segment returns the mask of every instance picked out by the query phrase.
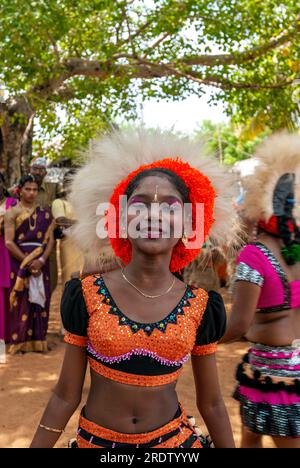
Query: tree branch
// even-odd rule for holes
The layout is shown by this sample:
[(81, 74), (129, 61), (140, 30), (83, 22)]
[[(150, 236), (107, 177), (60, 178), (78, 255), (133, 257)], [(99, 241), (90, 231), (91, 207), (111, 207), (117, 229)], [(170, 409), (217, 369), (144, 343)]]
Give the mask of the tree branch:
[(200, 84), (204, 84), (227, 90), (234, 89), (281, 89), (286, 87), (292, 84), (294, 80), (283, 81), (270, 84), (264, 84), (240, 82), (240, 83), (227, 80), (221, 79), (217, 76), (212, 75), (202, 78), (198, 76), (195, 72), (191, 71), (188, 73), (176, 72), (181, 76)]
[(46, 30), (45, 33), (50, 42), (52, 46), (56, 57), (57, 63), (60, 63), (60, 55), (56, 44), (54, 40), (50, 34), (49, 31)]
[(233, 53), (229, 54), (207, 55), (208, 54), (193, 56), (184, 56), (178, 59), (179, 62), (186, 65), (193, 65), (212, 66), (233, 64), (236, 65), (244, 63), (252, 60), (260, 56), (261, 56), (267, 52), (287, 43), (297, 35), (300, 31), (300, 24), (292, 31), (286, 34), (283, 33), (276, 38), (271, 40), (270, 42), (261, 46), (257, 46), (247, 51)]
[(135, 55), (136, 53), (135, 45), (133, 40), (131, 31), (129, 19), (126, 10), (126, 8), (122, 8), (122, 15), (125, 21), (127, 26), (129, 42), (130, 42), (133, 54)]
[[(203, 77), (201, 73), (197, 72), (192, 69), (185, 71), (176, 69), (172, 65), (168, 64), (161, 64), (159, 65), (164, 71), (160, 70), (160, 76), (176, 76), (183, 77), (200, 84), (205, 84), (217, 87), (223, 89), (280, 89), (288, 86), (292, 84), (293, 80), (284, 81), (270, 84), (244, 83), (233, 82), (229, 80), (223, 79), (216, 75), (212, 75)], [(152, 63), (148, 62), (143, 59), (140, 59), (139, 62), (143, 65), (147, 67), (147, 72), (150, 73)]]
[[(207, 76), (203, 77), (198, 73), (192, 70), (184, 71), (177, 70), (167, 65), (151, 64), (151, 66), (146, 65), (137, 65), (133, 66), (127, 65), (121, 65), (101, 68), (98, 62), (87, 61), (83, 63), (78, 64), (78, 67), (74, 67), (74, 59), (72, 59), (73, 65), (73, 72), (69, 76), (74, 76), (78, 75), (82, 76), (95, 77), (105, 80), (113, 75), (115, 78), (127, 76), (129, 80), (138, 79), (147, 79), (160, 78), (174, 76), (182, 77), (201, 84), (207, 84), (222, 89), (281, 89), (292, 84), (294, 80), (276, 82), (272, 84), (237, 82), (221, 79), (217, 76)], [(74, 96), (73, 92), (68, 88), (60, 87), (54, 93), (51, 85), (49, 88), (45, 84), (43, 88), (39, 90), (39, 98), (51, 99), (51, 95), (55, 96), (59, 96), (66, 101)]]
[(116, 43), (117, 46), (120, 47), (125, 44), (130, 40), (132, 41), (136, 38), (147, 29), (150, 24), (151, 26), (152, 21), (150, 20), (147, 21), (141, 26), (140, 27), (136, 32), (131, 35), (131, 39), (130, 37), (126, 37), (126, 38), (117, 42)]
[[(196, 65), (209, 66), (228, 64), (237, 65), (250, 60), (262, 54), (287, 42), (300, 31), (300, 23), (295, 30), (287, 34), (283, 34), (272, 41), (268, 44), (235, 54), (211, 55), (201, 55), (193, 58), (189, 57), (183, 57), (176, 63), (158, 63), (149, 61), (131, 54), (118, 54), (112, 56), (112, 60), (105, 61), (91, 60), (79, 58), (71, 58), (62, 62), (53, 73), (54, 78), (40, 85), (35, 86), (31, 91), (27, 93), (28, 98), (32, 94), (40, 98), (47, 98), (53, 93), (63, 86), (63, 83), (68, 79), (74, 76), (85, 76), (94, 77), (104, 80), (111, 76), (118, 77), (128, 77), (128, 79), (142, 78), (143, 79), (160, 78), (168, 76), (181, 76), (199, 83), (200, 84), (210, 84), (225, 89), (276, 89), (285, 87), (291, 84), (291, 81), (285, 81), (274, 83), (268, 85), (253, 83), (233, 82), (229, 80), (222, 80), (217, 76), (202, 77), (200, 73), (191, 68)], [(132, 63), (124, 64), (119, 64), (115, 62), (120, 58), (126, 58)], [(178, 69), (178, 65), (185, 65), (186, 66), (184, 71)]]
[(65, 101), (72, 99), (75, 95), (75, 91), (72, 88), (65, 85), (62, 85), (61, 87), (57, 89), (53, 95), (53, 97), (58, 97), (60, 100)]
[(1, 102), (0, 100), (0, 113), (3, 113), (8, 111), (8, 107), (6, 102)]
[(149, 52), (155, 48), (160, 44), (168, 37), (171, 35), (169, 34), (171, 33), (167, 32), (164, 34), (159, 38), (151, 45), (145, 50), (143, 54), (143, 58), (147, 58), (146, 57), (148, 53)]

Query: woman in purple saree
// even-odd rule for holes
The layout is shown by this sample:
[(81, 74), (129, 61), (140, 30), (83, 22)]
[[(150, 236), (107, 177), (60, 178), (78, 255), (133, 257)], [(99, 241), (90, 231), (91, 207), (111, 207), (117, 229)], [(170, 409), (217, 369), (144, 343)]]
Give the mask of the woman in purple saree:
[(8, 330), (9, 308), (9, 299), (10, 277), (10, 262), (9, 253), (5, 245), (4, 234), (4, 214), (13, 205), (17, 204), (17, 200), (10, 197), (5, 187), (5, 183), (3, 175), (0, 172), (0, 340), (4, 340), (7, 338)]
[(11, 264), (10, 313), (10, 331), (7, 343), (9, 344), (8, 353), (27, 352), (34, 351), (43, 352), (47, 351), (46, 337), (48, 325), (50, 302), (50, 282), (48, 258), (53, 247), (53, 224), (50, 210), (42, 208), (35, 203), (38, 192), (38, 185), (33, 175), (27, 175), (22, 178), (19, 185), (20, 193), (20, 203), (5, 215), (5, 237), (6, 245), (10, 253)]

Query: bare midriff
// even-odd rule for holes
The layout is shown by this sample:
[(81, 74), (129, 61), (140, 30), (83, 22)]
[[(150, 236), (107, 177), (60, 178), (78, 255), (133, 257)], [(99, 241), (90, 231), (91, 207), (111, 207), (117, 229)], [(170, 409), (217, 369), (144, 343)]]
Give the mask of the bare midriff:
[(178, 402), (177, 395), (175, 390), (176, 382), (169, 384), (156, 387), (147, 387), (127, 385), (116, 382), (97, 374), (91, 369), (91, 383), (90, 390), (84, 412), (87, 419), (101, 426), (116, 432), (134, 434), (149, 432), (159, 428), (171, 421), (174, 417), (178, 408)]
[(290, 346), (295, 340), (300, 339), (300, 308), (296, 309), (286, 310), (280, 312), (266, 313), (256, 313), (254, 320), (250, 328), (245, 337), (246, 337), (249, 342), (264, 344), (268, 346)]

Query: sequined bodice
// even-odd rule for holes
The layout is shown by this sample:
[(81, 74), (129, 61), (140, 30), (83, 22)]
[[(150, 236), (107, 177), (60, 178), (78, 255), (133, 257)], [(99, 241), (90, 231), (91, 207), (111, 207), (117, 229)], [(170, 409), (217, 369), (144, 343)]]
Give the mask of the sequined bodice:
[[(105, 284), (101, 276), (91, 276), (82, 281), (82, 286), (89, 317), (87, 350), (93, 369), (103, 374), (108, 375), (112, 369), (118, 372), (126, 370), (128, 375), (143, 364), (148, 371), (149, 376), (158, 375), (162, 383), (176, 379), (183, 363), (187, 361), (189, 354), (195, 346), (197, 328), (201, 321), (207, 302), (207, 293), (202, 290), (193, 291), (189, 286), (178, 304), (163, 320), (153, 323), (140, 323), (132, 320), (119, 309)], [(139, 376), (135, 375), (133, 379), (129, 377), (130, 382), (138, 380)]]
[(261, 292), (258, 303), (258, 312), (263, 313), (280, 312), (278, 311), (293, 309), (300, 307), (300, 281), (289, 282), (287, 276), (280, 263), (271, 251), (263, 244), (259, 242), (255, 242), (247, 245), (239, 255), (238, 265), (237, 279), (251, 282), (261, 287)]

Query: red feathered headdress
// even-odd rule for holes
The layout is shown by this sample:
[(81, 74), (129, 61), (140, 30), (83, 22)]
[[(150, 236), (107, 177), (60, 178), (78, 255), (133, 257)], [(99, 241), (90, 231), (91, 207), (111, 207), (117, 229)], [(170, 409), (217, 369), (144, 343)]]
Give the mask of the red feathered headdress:
[[(115, 207), (117, 217), (116, 226), (116, 238), (110, 237), (110, 242), (115, 253), (125, 264), (129, 263), (131, 259), (132, 249), (130, 241), (120, 237), (119, 226), (119, 197), (125, 194), (128, 185), (135, 176), (145, 170), (156, 168), (162, 168), (167, 169), (177, 174), (184, 182), (189, 190), (189, 196), (192, 207), (192, 223), (193, 231), (195, 228), (195, 222), (196, 204), (201, 202), (204, 206), (204, 239), (206, 238), (214, 221), (213, 215), (214, 209), (214, 204), (216, 193), (208, 177), (179, 158), (176, 159), (166, 158), (147, 165), (144, 165), (132, 172), (116, 186), (110, 199), (110, 203)], [(201, 249), (187, 249), (181, 240), (179, 241), (173, 251), (170, 266), (170, 272), (179, 271), (188, 264), (200, 253)]]

